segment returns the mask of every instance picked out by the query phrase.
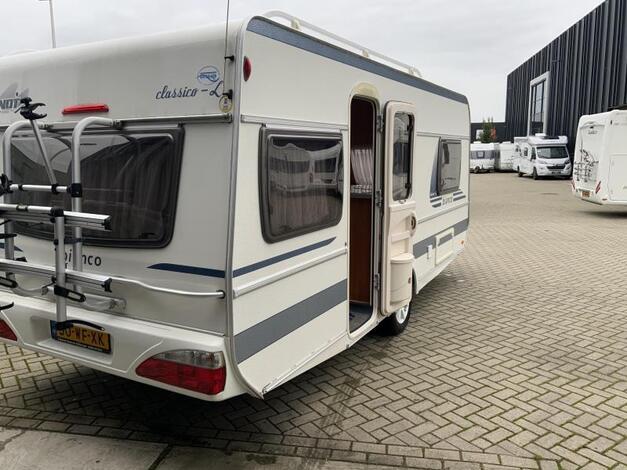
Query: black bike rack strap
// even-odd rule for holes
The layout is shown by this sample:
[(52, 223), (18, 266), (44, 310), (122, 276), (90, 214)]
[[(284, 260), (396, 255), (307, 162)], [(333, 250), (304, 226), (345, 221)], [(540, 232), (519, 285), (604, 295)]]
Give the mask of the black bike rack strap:
[(68, 299), (69, 300), (77, 302), (82, 303), (86, 301), (86, 296), (81, 293), (61, 286), (55, 285), (54, 288), (54, 294)]
[(13, 279), (7, 278), (9, 277), (4, 277), (0, 276), (0, 286), (5, 287), (12, 289), (17, 288), (18, 286), (18, 282)]
[(5, 305), (0, 305), (0, 311), (7, 310), (15, 306), (13, 302), (10, 303)]

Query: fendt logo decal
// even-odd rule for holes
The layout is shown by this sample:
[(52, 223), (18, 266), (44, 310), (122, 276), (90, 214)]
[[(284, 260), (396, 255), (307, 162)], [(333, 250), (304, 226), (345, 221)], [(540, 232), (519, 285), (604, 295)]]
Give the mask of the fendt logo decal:
[(19, 92), (17, 83), (12, 83), (6, 90), (0, 94), (0, 113), (6, 113), (15, 111), (20, 105), (20, 100), (24, 97), (28, 96), (29, 92), (28, 88)]

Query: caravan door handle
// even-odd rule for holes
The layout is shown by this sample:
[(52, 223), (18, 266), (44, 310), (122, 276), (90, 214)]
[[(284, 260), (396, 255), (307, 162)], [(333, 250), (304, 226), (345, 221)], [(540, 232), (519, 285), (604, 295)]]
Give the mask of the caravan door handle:
[(412, 214), (410, 220), (410, 225), (412, 235), (415, 231), (417, 226), (417, 219), (415, 214)]

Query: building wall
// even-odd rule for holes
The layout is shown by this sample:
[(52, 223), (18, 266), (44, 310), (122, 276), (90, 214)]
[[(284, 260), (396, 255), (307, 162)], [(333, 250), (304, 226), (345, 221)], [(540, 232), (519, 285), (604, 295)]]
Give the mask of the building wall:
[(578, 121), (581, 115), (607, 111), (610, 107), (627, 104), (627, 0), (607, 0), (593, 11), (508, 75), (506, 109), (507, 139), (527, 135), (530, 91), (530, 81), (549, 71), (547, 122), (547, 133), (553, 135), (568, 135), (571, 149), (574, 143)]

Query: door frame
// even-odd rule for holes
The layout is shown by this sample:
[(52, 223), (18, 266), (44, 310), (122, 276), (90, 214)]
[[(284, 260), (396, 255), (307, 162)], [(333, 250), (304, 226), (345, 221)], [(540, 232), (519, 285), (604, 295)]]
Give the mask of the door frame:
[[(347, 168), (348, 174), (346, 179), (348, 183), (348, 218), (347, 225), (348, 235), (346, 239), (350, 239), (350, 178), (352, 170), (350, 138), (351, 140), (351, 107), (354, 99), (366, 101), (373, 105), (374, 130), (373, 155), (374, 160), (373, 189), (373, 208), (371, 216), (372, 223), (371, 234), (371, 265), (372, 273), (370, 285), (373, 312), (370, 318), (356, 330), (351, 333), (349, 316), (350, 304), (350, 294), (348, 297), (346, 317), (347, 333), (350, 340), (354, 342), (369, 332), (376, 323), (380, 310), (381, 297), (380, 292), (381, 266), (381, 243), (383, 219), (383, 206), (377, 203), (377, 195), (381, 194), (381, 202), (383, 195), (383, 152), (385, 139), (383, 133), (383, 119), (381, 102), (377, 91), (371, 84), (361, 84), (353, 90), (349, 97), (348, 104), (348, 149)], [(350, 261), (351, 251), (349, 246), (347, 261), (348, 283), (350, 287)], [(374, 287), (378, 281), (378, 288)]]

